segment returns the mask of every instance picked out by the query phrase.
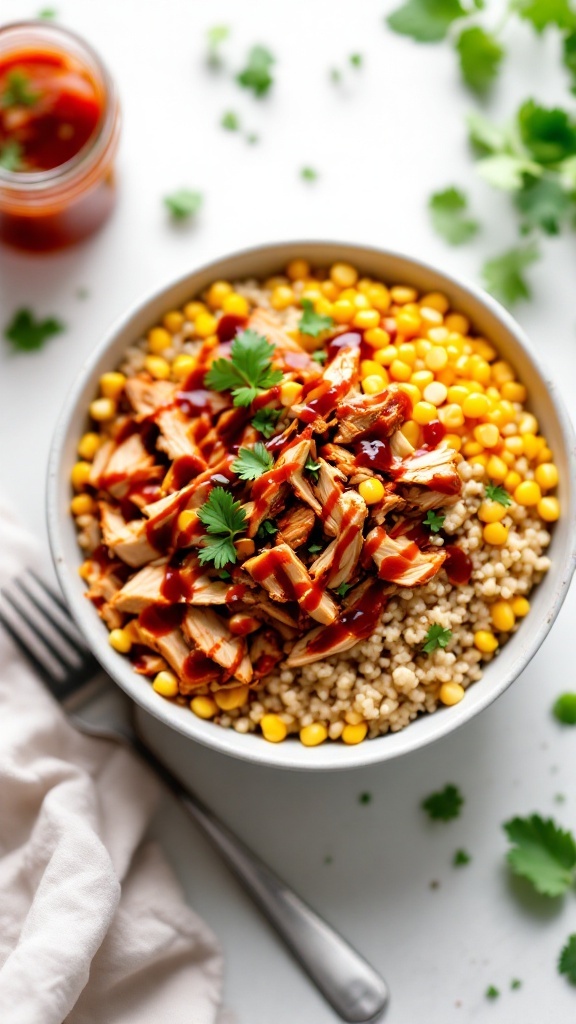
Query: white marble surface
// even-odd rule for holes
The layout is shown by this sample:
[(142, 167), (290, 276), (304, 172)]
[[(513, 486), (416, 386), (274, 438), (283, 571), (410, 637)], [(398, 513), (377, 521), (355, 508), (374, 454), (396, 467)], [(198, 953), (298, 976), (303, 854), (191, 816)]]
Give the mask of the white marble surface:
[[(214, 256), (261, 241), (309, 236), (361, 241), (405, 250), (474, 278), (483, 258), (515, 242), (515, 226), (506, 201), (474, 179), (464, 139), (463, 117), (473, 103), (457, 82), (453, 56), (443, 47), (418, 47), (387, 32), (382, 23), (386, 0), (351, 5), (343, 0), (216, 0), (210, 4), (201, 0), (61, 0), (61, 21), (86, 35), (106, 59), (120, 86), (125, 120), (120, 160), (121, 196), (115, 217), (98, 237), (77, 250), (46, 259), (0, 252), (0, 318), (3, 324), (21, 304), (64, 318), (70, 329), (37, 355), (17, 357), (0, 344), (0, 489), (12, 498), (25, 522), (44, 540), (44, 474), (54, 420), (79, 364), (111, 322), (147, 290)], [(538, 1024), (574, 1020), (576, 993), (556, 972), (555, 961), (566, 936), (576, 929), (575, 897), (559, 904), (531, 899), (505, 872), (502, 821), (515, 813), (548, 812), (575, 829), (576, 736), (553, 721), (549, 710), (556, 693), (573, 686), (574, 589), (542, 650), (510, 691), (478, 719), (440, 744), (395, 763), (351, 773), (311, 776), (272, 771), (229, 761), (149, 723), (149, 735), (175, 766), (238, 833), (357, 945), (385, 975), (393, 991), (388, 1024)], [(226, 998), (241, 1024), (329, 1024), (335, 1019), (200, 836), (167, 801), (154, 826), (194, 905), (216, 929), (227, 957)], [(516, 312), (571, 403), (575, 399), (574, 237), (545, 243), (546, 259), (534, 269), (535, 300)], [(545, 102), (566, 98), (564, 83), (553, 73), (555, 42), (516, 28), (509, 37), (515, 52), (489, 111), (501, 119), (532, 92)], [(203, 66), (204, 29), (216, 23), (230, 24), (234, 33), (225, 51), (236, 68), (250, 44), (263, 41), (278, 55), (277, 86), (267, 102), (257, 104), (224, 75), (214, 76)], [(467, 186), (485, 228), (477, 244), (452, 251), (431, 233), (424, 206), (429, 191), (455, 182)], [(427, 823), (418, 807), (422, 796), (449, 781), (458, 782), (467, 799), (462, 817), (446, 826)], [(205, 207), (195, 226), (175, 229), (165, 218), (160, 196), (181, 184), (205, 191)], [(262, 142), (252, 147), (217, 126), (226, 109), (236, 109)], [(328, 80), (328, 68), (344, 62), (351, 51), (363, 52), (366, 66), (338, 90)], [(3, 0), (1, 15), (7, 22), (34, 14), (33, 0)], [(312, 187), (299, 180), (298, 171), (306, 163), (318, 168), (322, 178)], [(474, 861), (458, 871), (451, 867), (452, 853), (466, 846)], [(490, 983), (502, 989), (500, 1000), (489, 1004), (483, 994)], [(357, 803), (362, 791), (374, 794), (370, 806)], [(508, 990), (512, 977), (523, 979), (521, 991)], [(87, 300), (75, 297), (80, 287), (89, 288)], [(563, 806), (553, 801), (556, 793), (567, 794)]]

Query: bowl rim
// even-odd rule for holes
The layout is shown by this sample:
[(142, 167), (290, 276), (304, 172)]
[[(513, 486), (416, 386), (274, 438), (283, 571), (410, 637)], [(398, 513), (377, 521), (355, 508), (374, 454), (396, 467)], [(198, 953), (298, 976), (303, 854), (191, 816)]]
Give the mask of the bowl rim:
[[(569, 465), (568, 484), (572, 495), (576, 495), (576, 437), (564, 401), (535, 356), (525, 333), (509, 312), (495, 299), (472, 282), (404, 252), (361, 243), (308, 239), (288, 239), (283, 241), (253, 245), (215, 258), (171, 279), (133, 302), (127, 312), (116, 318), (80, 368), (66, 397), (55, 427), (49, 454), (46, 491), (46, 510), (49, 542), (56, 574), (73, 618), (92, 652), (104, 669), (135, 703), (160, 721), (191, 739), (228, 756), (269, 767), (305, 771), (347, 770), (398, 758), (439, 740), (480, 714), (508, 688), (531, 660), (547, 635), (566, 597), (576, 565), (576, 500), (563, 518), (570, 517), (567, 525), (570, 535), (566, 561), (556, 566), (558, 582), (553, 599), (538, 629), (534, 630), (526, 650), (496, 682), (467, 707), (465, 700), (458, 707), (459, 715), (440, 713), (433, 735), (423, 735), (411, 729), (415, 722), (396, 733), (389, 733), (355, 746), (328, 744), (313, 748), (299, 747), (300, 756), (296, 763), (290, 754), (297, 740), (276, 744), (268, 743), (258, 736), (259, 745), (250, 748), (245, 735), (196, 718), (193, 714), (173, 714), (184, 709), (158, 697), (132, 669), (127, 661), (96, 635), (94, 609), (86, 601), (86, 608), (77, 602), (78, 576), (66, 560), (64, 530), (70, 524), (60, 514), (59, 490), (65, 444), (70, 424), (78, 411), (81, 394), (105, 353), (138, 316), (161, 299), (164, 294), (184, 286), (187, 281), (218, 270), (225, 263), (269, 256), (270, 265), (279, 264), (293, 257), (286, 250), (294, 250), (304, 257), (315, 249), (332, 250), (334, 260), (361, 255), (368, 261), (373, 257), (408, 263), (417, 272), (428, 274), (449, 286), (466, 293), (498, 321), (520, 347), (539, 378), (551, 394)], [(385, 742), (394, 736), (403, 736), (401, 749), (393, 749)], [(302, 750), (311, 756), (304, 759)]]

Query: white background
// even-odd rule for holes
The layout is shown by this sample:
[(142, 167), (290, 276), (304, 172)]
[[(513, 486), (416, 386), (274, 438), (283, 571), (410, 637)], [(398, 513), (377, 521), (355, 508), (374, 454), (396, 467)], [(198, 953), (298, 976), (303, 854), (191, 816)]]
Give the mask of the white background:
[[(84, 34), (103, 55), (119, 84), (124, 114), (118, 209), (102, 233), (84, 246), (46, 259), (0, 252), (0, 320), (3, 325), (22, 304), (66, 320), (69, 329), (36, 355), (14, 355), (0, 342), (0, 489), (12, 498), (25, 522), (44, 540), (44, 477), (51, 432), (64, 395), (83, 359), (114, 320), (147, 291), (211, 258), (250, 244), (299, 237), (342, 239), (401, 249), (476, 280), (481, 260), (515, 243), (515, 223), (507, 199), (475, 180), (465, 140), (464, 115), (475, 104), (459, 83), (453, 55), (446, 46), (421, 47), (388, 32), (382, 17), (394, 4), (373, 0), (353, 4), (340, 0), (64, 0), (57, 4), (62, 23)], [(575, 1020), (576, 992), (556, 973), (556, 958), (567, 936), (576, 929), (576, 894), (561, 901), (541, 901), (510, 879), (504, 865), (506, 842), (500, 824), (512, 815), (540, 811), (576, 829), (576, 733), (555, 723), (549, 711), (556, 694), (574, 686), (574, 589), (542, 650), (513, 688), (481, 717), (437, 745), (398, 762), (349, 773), (307, 776), (236, 764), (150, 724), (150, 734), (203, 797), (288, 881), (336, 925), (385, 975), (393, 992), (388, 1024), (540, 1024)], [(168, 802), (153, 827), (194, 905), (219, 935), (226, 954), (226, 999), (242, 1024), (329, 1024), (335, 1017), (282, 948), (207, 845)], [(570, 403), (576, 396), (574, 237), (546, 242), (546, 259), (534, 269), (534, 299), (516, 312)], [(569, 103), (553, 33), (540, 41), (528, 29), (512, 25), (504, 34), (514, 52), (487, 112), (502, 120), (526, 97)], [(431, 231), (424, 206), (429, 192), (453, 183), (466, 186), (484, 228), (478, 242), (462, 249), (449, 249)], [(254, 42), (264, 42), (278, 57), (275, 90), (263, 103), (238, 89), (230, 77)], [(450, 781), (458, 783), (467, 799), (462, 817), (448, 825), (428, 823), (418, 806), (423, 796)], [(203, 190), (206, 204), (195, 224), (182, 227), (169, 224), (160, 197), (181, 185)], [(218, 22), (232, 26), (228, 70), (218, 75), (205, 68), (204, 31)], [(262, 136), (256, 147), (218, 127), (227, 109), (238, 111), (247, 129)], [(36, 10), (33, 0), (2, 0), (1, 17), (7, 21), (28, 17)], [(456, 870), (450, 860), (457, 847), (467, 847), (474, 861)], [(314, 186), (299, 180), (302, 165), (317, 167), (321, 177)], [(357, 50), (365, 57), (362, 71), (346, 70), (347, 55)], [(344, 84), (337, 88), (328, 79), (332, 65), (345, 69)], [(500, 1000), (488, 1003), (483, 994), (490, 983), (501, 989)], [(502, 5), (493, 2), (487, 21), (496, 22)], [(363, 790), (374, 795), (369, 807), (357, 802)], [(514, 976), (523, 980), (521, 991), (509, 991)], [(75, 291), (86, 287), (90, 297), (80, 301)]]

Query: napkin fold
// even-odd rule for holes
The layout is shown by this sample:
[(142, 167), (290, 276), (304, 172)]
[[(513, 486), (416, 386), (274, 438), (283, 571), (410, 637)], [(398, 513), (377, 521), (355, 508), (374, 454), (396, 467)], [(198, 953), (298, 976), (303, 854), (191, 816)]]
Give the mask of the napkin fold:
[[(223, 962), (216, 939), (204, 922), (185, 904), (182, 893), (158, 846), (142, 841), (160, 793), (159, 785), (148, 769), (117, 744), (77, 733), (0, 627), (0, 1021), (4, 1024), (159, 1024), (214, 1024), (219, 1018)], [(0, 587), (20, 573), (26, 564), (39, 564), (38, 550), (0, 501)]]

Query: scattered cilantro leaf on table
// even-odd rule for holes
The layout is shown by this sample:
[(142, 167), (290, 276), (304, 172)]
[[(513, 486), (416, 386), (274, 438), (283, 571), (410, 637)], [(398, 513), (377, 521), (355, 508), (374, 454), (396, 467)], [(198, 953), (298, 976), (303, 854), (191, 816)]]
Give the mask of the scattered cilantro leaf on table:
[(437, 513), (434, 509), (429, 509), (422, 525), (429, 526), (431, 533), (438, 533), (442, 528), (446, 515)]
[(31, 310), (24, 308), (16, 312), (12, 320), (6, 327), (4, 331), (5, 338), (19, 351), (32, 351), (40, 349), (49, 338), (65, 330), (65, 325), (55, 317), (49, 317), (43, 320), (36, 320)]
[(562, 723), (568, 725), (576, 725), (576, 693), (571, 692), (567, 692), (558, 697), (553, 706), (553, 713), (557, 720)]
[(349, 56), (349, 62), (354, 68), (358, 69), (362, 67), (363, 63), (363, 58), (362, 54), (358, 53), (354, 53)]
[(5, 142), (0, 149), (0, 166), (6, 170), (11, 171), (16, 171), (21, 169), (23, 154), (23, 150), (21, 146), (16, 140), (10, 139)]
[(186, 188), (182, 188), (164, 197), (164, 202), (170, 213), (175, 220), (184, 220), (192, 216), (198, 212), (202, 205), (203, 197), (201, 193)]
[(33, 91), (30, 87), (30, 81), (27, 75), (18, 70), (12, 70), (6, 77), (6, 85), (0, 99), (0, 105), (4, 108), (15, 106), (32, 106), (39, 98), (39, 93)]
[(480, 160), (476, 163), (475, 168), (480, 177), (493, 187), (504, 191), (513, 192), (517, 191), (523, 187), (525, 180), (525, 175), (539, 176), (541, 172), (539, 165), (523, 156), (519, 156), (506, 153), (496, 153)]
[(432, 820), (448, 821), (459, 817), (462, 807), (464, 803), (464, 799), (458, 788), (452, 784), (447, 784), (444, 789), (433, 793), (421, 802), (422, 809), (426, 811)]
[(372, 801), (372, 794), (366, 791), (359, 795), (358, 802), (362, 805), (369, 805)]
[(561, 29), (569, 29), (576, 26), (576, 15), (571, 8), (570, 0), (513, 0), (511, 7), (522, 18), (530, 22), (537, 32), (541, 32), (550, 25), (554, 25)]
[(487, 498), (500, 504), (505, 507), (512, 505), (512, 499), (509, 493), (499, 485), (490, 483), (485, 485), (485, 493)]
[(253, 481), (257, 479), (265, 473), (272, 469), (274, 460), (262, 442), (256, 442), (252, 448), (240, 448), (238, 452), (238, 456), (231, 466), (232, 471), (238, 475), (243, 481)]
[(576, 153), (576, 124), (567, 112), (560, 108), (544, 108), (531, 99), (522, 104), (518, 112), (517, 120), (522, 142), (536, 161), (541, 164), (555, 164)]
[(516, 978), (511, 980), (510, 986), (511, 990), (517, 990), (521, 988), (522, 984), (521, 980)]
[(576, 985), (576, 933), (572, 933), (569, 937), (560, 954), (558, 962), (558, 970), (560, 974), (564, 974), (573, 985)]
[(205, 378), (206, 387), (218, 391), (231, 390), (235, 406), (249, 406), (259, 393), (276, 385), (282, 380), (282, 372), (271, 368), (271, 359), (274, 352), (274, 346), (268, 342), (266, 338), (249, 329), (238, 334), (231, 345), (230, 359), (220, 358), (213, 362)]
[(322, 332), (331, 328), (334, 323), (333, 319), (329, 316), (321, 314), (317, 314), (314, 310), (314, 305), (311, 299), (301, 299), (301, 305), (304, 311), (298, 325), (298, 330), (302, 333), (315, 338), (319, 336)]
[(467, 205), (467, 198), (463, 192), (454, 187), (450, 187), (431, 196), (428, 203), (433, 227), (449, 244), (458, 245), (467, 241), (477, 233), (479, 226), (477, 221), (466, 217)]
[(333, 83), (340, 83), (342, 78), (341, 71), (337, 68), (330, 68), (330, 78)]
[(43, 8), (38, 12), (37, 17), (43, 20), (52, 20), (56, 18), (58, 13), (56, 9), (50, 8)]
[(502, 825), (514, 847), (508, 852), (507, 858), (513, 872), (531, 882), (538, 893), (551, 897), (562, 895), (573, 884), (576, 865), (576, 843), (571, 833), (564, 831), (551, 819), (545, 820), (536, 813), (526, 818), (515, 817)]
[(484, 154), (493, 154), (506, 149), (509, 141), (509, 133), (507, 129), (493, 123), (476, 111), (467, 116), (468, 135), (470, 143), (479, 151)]
[(300, 171), (300, 177), (304, 180), (310, 182), (315, 182), (318, 178), (318, 172), (314, 168), (307, 166), (303, 166)]
[(555, 235), (559, 233), (562, 223), (574, 208), (572, 197), (566, 192), (556, 180), (544, 178), (536, 180), (529, 180), (515, 197), (515, 204), (523, 216), (523, 222), (522, 229), (526, 232), (535, 228), (540, 229), (546, 234)]
[(524, 277), (524, 273), (528, 267), (539, 259), (539, 250), (534, 242), (524, 248), (511, 249), (499, 256), (493, 258), (484, 263), (482, 270), (485, 288), (506, 304), (512, 305), (519, 300), (530, 298), (531, 292), (528, 284)]
[(208, 52), (208, 63), (214, 68), (218, 68), (221, 63), (221, 56), (220, 49), (223, 42), (229, 37), (230, 33), (229, 27), (222, 25), (216, 25), (207, 30)]
[(273, 78), (270, 70), (275, 61), (274, 56), (264, 46), (257, 45), (252, 47), (249, 53), (246, 68), (236, 76), (237, 82), (242, 86), (253, 91), (256, 97), (264, 96), (269, 90), (273, 83)]
[(463, 849), (459, 849), (455, 851), (452, 862), (454, 867), (464, 866), (470, 863), (472, 858), (468, 852)]
[(452, 631), (435, 623), (430, 626), (427, 632), (422, 650), (425, 653), (431, 653), (438, 648), (445, 648), (449, 642), (452, 636)]
[(271, 537), (275, 535), (278, 531), (278, 527), (275, 526), (272, 520), (264, 520), (260, 525), (256, 533), (256, 539), (265, 543), (269, 541)]
[(221, 487), (214, 487), (208, 499), (198, 510), (198, 518), (206, 527), (209, 536), (205, 535), (205, 546), (199, 549), (198, 557), (201, 565), (212, 561), (216, 569), (222, 569), (229, 563), (236, 563), (237, 556), (234, 544), (234, 538), (246, 529), (246, 514), (239, 501), (234, 501), (232, 494)]
[(505, 54), (505, 50), (498, 41), (496, 37), (479, 26), (474, 26), (464, 29), (461, 33), (456, 44), (456, 48), (459, 55), (461, 72), (466, 84), (477, 93), (481, 95), (485, 94), (498, 74), (501, 62)]
[(277, 422), (281, 415), (283, 410), (277, 410), (266, 406), (258, 410), (251, 421), (251, 425), (263, 435), (267, 440), (274, 434)]
[(250, 132), (245, 136), (247, 144), (252, 145), (256, 144), (260, 141), (260, 137), (254, 132)]
[(486, 990), (485, 995), (487, 999), (494, 1000), (500, 996), (500, 992), (494, 985), (490, 985)]
[(351, 584), (344, 582), (340, 586), (335, 589), (335, 593), (340, 597), (344, 597), (351, 588)]
[(387, 23), (392, 30), (400, 34), (409, 36), (419, 42), (427, 43), (440, 41), (444, 39), (452, 23), (468, 13), (458, 0), (406, 0), (408, 1), (387, 17)]
[(238, 115), (232, 111), (228, 111), (223, 114), (220, 123), (221, 127), (229, 131), (238, 131), (240, 128), (240, 121)]

